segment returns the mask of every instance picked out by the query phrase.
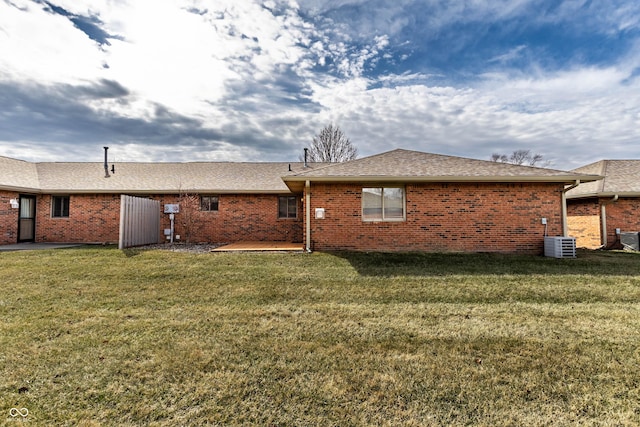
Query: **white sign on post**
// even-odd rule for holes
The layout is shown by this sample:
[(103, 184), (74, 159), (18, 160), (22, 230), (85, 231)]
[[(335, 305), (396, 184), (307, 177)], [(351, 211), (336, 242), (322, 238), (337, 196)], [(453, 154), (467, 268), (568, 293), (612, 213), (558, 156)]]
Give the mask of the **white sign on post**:
[(165, 204), (164, 207), (164, 213), (175, 214), (175, 213), (179, 213), (179, 204)]

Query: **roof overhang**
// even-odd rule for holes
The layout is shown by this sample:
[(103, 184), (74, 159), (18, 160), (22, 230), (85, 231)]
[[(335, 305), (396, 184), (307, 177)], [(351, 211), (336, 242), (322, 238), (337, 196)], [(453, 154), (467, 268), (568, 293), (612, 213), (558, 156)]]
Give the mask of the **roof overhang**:
[(567, 195), (567, 199), (575, 199), (596, 198), (612, 198), (616, 196), (623, 198), (640, 198), (640, 192), (595, 192), (591, 193), (586, 193), (574, 195)]
[(599, 180), (605, 177), (594, 175), (538, 176), (504, 176), (421, 176), (417, 177), (395, 176), (330, 176), (318, 177), (306, 176), (286, 176), (282, 178), (285, 183), (292, 192), (301, 192), (306, 181), (318, 183), (555, 183), (568, 185), (573, 184), (578, 181), (583, 182), (590, 182)]
[(0, 185), (0, 191), (18, 192), (21, 193), (38, 194), (43, 192), (40, 189), (27, 187), (14, 186), (6, 185)]
[(291, 192), (288, 189), (278, 190), (241, 190), (201, 189), (184, 189), (180, 190), (176, 189), (152, 190), (128, 189), (43, 189), (36, 192), (46, 194), (128, 194), (151, 195), (168, 195), (191, 194), (209, 194), (213, 195), (228, 194), (261, 194), (270, 195), (287, 194)]

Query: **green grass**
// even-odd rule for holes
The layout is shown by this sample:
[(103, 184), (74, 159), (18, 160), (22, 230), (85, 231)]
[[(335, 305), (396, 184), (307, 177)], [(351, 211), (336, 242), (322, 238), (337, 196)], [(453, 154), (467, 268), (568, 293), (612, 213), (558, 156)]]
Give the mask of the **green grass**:
[(195, 254), (104, 248), (82, 248), (47, 251), (0, 253), (0, 423), (14, 424), (23, 418), (10, 416), (11, 408), (28, 408), (28, 425), (106, 426), (245, 425), (287, 426), (572, 425), (640, 425), (640, 255), (622, 252), (581, 252), (578, 259), (561, 260), (538, 257), (496, 255), (339, 253), (335, 254)]

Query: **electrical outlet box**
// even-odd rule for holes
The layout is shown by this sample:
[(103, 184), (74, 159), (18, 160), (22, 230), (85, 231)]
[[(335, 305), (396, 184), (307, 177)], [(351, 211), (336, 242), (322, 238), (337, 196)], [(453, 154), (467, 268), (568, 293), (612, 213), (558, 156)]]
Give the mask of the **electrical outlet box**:
[(615, 229), (616, 235), (620, 235), (621, 233), (621, 229), (619, 228), (617, 228)]
[(541, 221), (542, 225), (547, 225), (547, 218), (542, 218)]

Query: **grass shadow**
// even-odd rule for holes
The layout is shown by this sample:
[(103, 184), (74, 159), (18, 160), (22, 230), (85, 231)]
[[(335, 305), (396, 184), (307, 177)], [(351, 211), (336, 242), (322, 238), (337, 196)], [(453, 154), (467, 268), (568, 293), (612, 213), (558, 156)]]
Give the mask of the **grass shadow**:
[(124, 249), (122, 249), (122, 253), (128, 258), (134, 257), (139, 255), (141, 254), (141, 250), (140, 249), (126, 248)]
[(468, 254), (462, 253), (389, 253), (367, 252), (335, 252), (334, 255), (346, 260), (363, 276), (436, 276), (461, 275), (576, 275), (613, 276), (640, 276), (640, 253), (617, 251), (598, 251), (578, 250), (577, 257), (560, 259), (538, 256), (485, 253)]

